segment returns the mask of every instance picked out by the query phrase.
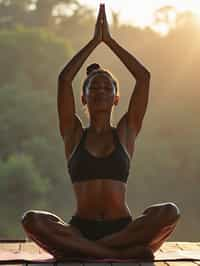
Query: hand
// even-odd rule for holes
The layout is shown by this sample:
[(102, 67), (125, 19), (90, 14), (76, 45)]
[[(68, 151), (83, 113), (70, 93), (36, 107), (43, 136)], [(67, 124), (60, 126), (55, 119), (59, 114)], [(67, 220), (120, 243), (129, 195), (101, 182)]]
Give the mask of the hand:
[(103, 40), (103, 26), (102, 28), (103, 20), (103, 6), (105, 5), (101, 4), (100, 3), (99, 12), (97, 18), (95, 29), (94, 35), (93, 39), (99, 43)]
[(109, 26), (107, 20), (105, 9), (105, 5), (103, 4), (102, 10), (103, 14), (103, 23), (102, 27), (103, 35), (102, 37), (104, 42), (107, 44), (109, 44), (109, 42), (112, 38), (109, 30)]

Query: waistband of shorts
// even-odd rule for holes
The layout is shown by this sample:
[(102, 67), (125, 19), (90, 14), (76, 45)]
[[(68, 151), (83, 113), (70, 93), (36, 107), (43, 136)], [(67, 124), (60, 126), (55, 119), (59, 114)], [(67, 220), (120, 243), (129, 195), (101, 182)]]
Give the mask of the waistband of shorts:
[(122, 217), (111, 219), (98, 219), (84, 218), (77, 215), (73, 215), (71, 219), (71, 220), (75, 221), (79, 221), (89, 223), (109, 223), (107, 224), (112, 223), (110, 224), (118, 222), (123, 222), (127, 221), (126, 222), (130, 221), (130, 223), (133, 219), (132, 216), (128, 216)]

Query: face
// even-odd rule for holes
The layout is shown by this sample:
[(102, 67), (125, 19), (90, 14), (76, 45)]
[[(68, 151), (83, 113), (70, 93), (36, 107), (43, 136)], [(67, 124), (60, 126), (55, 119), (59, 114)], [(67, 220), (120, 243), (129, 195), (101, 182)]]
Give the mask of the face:
[(91, 110), (107, 111), (112, 109), (113, 104), (117, 104), (118, 100), (118, 96), (116, 94), (116, 89), (113, 83), (113, 82), (106, 74), (100, 73), (101, 74), (97, 74), (91, 78), (86, 89), (85, 95), (83, 96), (84, 98), (84, 102), (88, 105), (88, 109)]

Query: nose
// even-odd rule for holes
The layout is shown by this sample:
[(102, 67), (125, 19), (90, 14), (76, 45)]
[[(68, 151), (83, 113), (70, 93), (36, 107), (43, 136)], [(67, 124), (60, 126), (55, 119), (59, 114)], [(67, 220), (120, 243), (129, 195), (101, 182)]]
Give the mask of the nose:
[(102, 95), (106, 93), (105, 87), (101, 86), (100, 85), (97, 91), (97, 94), (100, 95)]

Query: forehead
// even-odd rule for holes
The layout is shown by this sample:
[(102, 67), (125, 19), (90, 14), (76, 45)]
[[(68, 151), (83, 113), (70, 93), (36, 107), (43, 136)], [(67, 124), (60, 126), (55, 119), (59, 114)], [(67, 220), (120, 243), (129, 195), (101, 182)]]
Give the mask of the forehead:
[(111, 85), (109, 84), (113, 85), (113, 82), (111, 78), (107, 75), (103, 73), (98, 73), (92, 77), (90, 81), (90, 85), (98, 84), (103, 83), (107, 84)]

